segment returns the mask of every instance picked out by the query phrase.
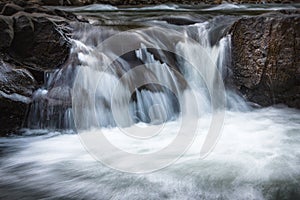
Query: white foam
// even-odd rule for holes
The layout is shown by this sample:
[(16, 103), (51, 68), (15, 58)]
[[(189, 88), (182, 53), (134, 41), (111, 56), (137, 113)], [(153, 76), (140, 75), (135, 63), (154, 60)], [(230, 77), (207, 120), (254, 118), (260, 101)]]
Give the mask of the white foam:
[[(192, 198), (213, 199), (217, 198), (228, 199), (265, 199), (274, 198), (278, 195), (283, 198), (289, 198), (292, 193), (299, 194), (300, 166), (300, 138), (299, 134), (300, 122), (299, 111), (285, 108), (268, 108), (245, 113), (235, 112), (227, 112), (222, 135), (212, 153), (203, 160), (199, 159), (199, 153), (203, 138), (206, 135), (210, 120), (209, 116), (203, 116), (200, 120), (200, 126), (197, 138), (188, 152), (179, 160), (169, 167), (151, 174), (137, 175), (122, 173), (109, 169), (96, 161), (84, 149), (77, 135), (61, 135), (54, 137), (40, 139), (33, 137), (18, 139), (0, 139), (0, 144), (7, 144), (11, 152), (17, 151), (8, 156), (1, 158), (0, 174), (1, 178), (0, 183), (13, 188), (22, 185), (13, 195), (22, 195), (25, 190), (27, 195), (36, 193), (58, 198), (74, 197), (81, 198), (98, 198), (107, 199), (112, 197), (116, 199), (125, 198), (143, 198), (146, 193), (148, 197), (158, 198), (165, 197), (172, 199)], [(142, 153), (148, 153), (159, 149), (168, 144), (176, 134), (179, 124), (175, 121), (165, 124), (167, 132), (155, 139), (142, 142), (124, 139), (117, 128), (102, 130), (114, 145), (120, 146), (129, 152)], [(126, 158), (122, 161), (130, 165)], [(5, 190), (0, 195), (6, 195)], [(96, 134), (97, 129), (92, 130)], [(18, 151), (19, 147), (23, 151)]]

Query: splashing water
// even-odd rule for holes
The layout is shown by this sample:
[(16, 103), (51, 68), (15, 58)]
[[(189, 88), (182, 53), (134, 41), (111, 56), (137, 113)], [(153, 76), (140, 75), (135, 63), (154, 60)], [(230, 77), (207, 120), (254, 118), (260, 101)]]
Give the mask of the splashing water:
[[(224, 36), (220, 33), (212, 33), (215, 25), (212, 20), (179, 27), (151, 21), (152, 25), (121, 33), (115, 28), (101, 27), (86, 25), (74, 25), (71, 55), (64, 68), (46, 75), (46, 84), (35, 93), (35, 100), (30, 110), (27, 122), (28, 128), (39, 128), (43, 130), (27, 129), (23, 136), (0, 139), (0, 199), (6, 199), (12, 197), (16, 199), (45, 198), (115, 199), (300, 199), (300, 138), (299, 134), (300, 122), (299, 111), (284, 107), (273, 107), (254, 110), (234, 91), (226, 89), (225, 93), (210, 93), (220, 89), (221, 83), (219, 77), (225, 78), (229, 75), (228, 61), (230, 57), (230, 35)], [(197, 122), (197, 130), (192, 142), (185, 154), (168, 167), (149, 174), (130, 174), (111, 169), (97, 161), (87, 152), (82, 140), (78, 135), (52, 131), (55, 129), (76, 129), (81, 134), (103, 134), (109, 142), (125, 152), (144, 155), (152, 154), (169, 146), (175, 138), (185, 116), (189, 123)], [(200, 159), (200, 150), (210, 128), (215, 109), (221, 109), (224, 102), (225, 117), (222, 132), (213, 151), (204, 159)], [(109, 157), (116, 162), (121, 162), (129, 168), (136, 168), (135, 163), (126, 156), (121, 157), (117, 152), (110, 152)], [(149, 137), (141, 131), (145, 127), (153, 131)], [(171, 155), (156, 157), (163, 162)], [(137, 138), (125, 133), (135, 133), (138, 129)], [(213, 41), (212, 35), (217, 35), (218, 40)], [(114, 6), (109, 10), (117, 10)], [(91, 6), (84, 9), (92, 10)], [(57, 94), (62, 94), (54, 100)]]

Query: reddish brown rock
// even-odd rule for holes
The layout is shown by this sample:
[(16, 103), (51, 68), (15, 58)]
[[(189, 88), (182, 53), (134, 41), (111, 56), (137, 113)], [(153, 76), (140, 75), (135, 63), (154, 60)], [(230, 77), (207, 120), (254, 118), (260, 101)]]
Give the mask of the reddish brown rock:
[(290, 106), (300, 108), (300, 19), (300, 15), (296, 13), (282, 14), (284, 13), (276, 13), (253, 17), (246, 17), (239, 20), (234, 24), (232, 29), (233, 59), (232, 67), (233, 73), (233, 80), (238, 89), (248, 100), (259, 104), (263, 106), (268, 106), (273, 104), (282, 103), (286, 104)]

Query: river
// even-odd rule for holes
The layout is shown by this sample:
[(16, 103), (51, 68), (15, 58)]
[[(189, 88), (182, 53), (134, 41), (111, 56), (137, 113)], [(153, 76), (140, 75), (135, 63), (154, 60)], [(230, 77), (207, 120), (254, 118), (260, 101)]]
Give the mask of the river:
[[(73, 34), (69, 39), (72, 46), (71, 55), (68, 61), (71, 65), (65, 69), (51, 72), (45, 76), (46, 84), (35, 92), (35, 100), (30, 109), (22, 135), (13, 135), (0, 138), (0, 199), (292, 199), (300, 199), (300, 111), (281, 105), (263, 108), (246, 101), (232, 89), (222, 82), (230, 75), (230, 35), (225, 34), (229, 27), (241, 16), (255, 15), (285, 8), (296, 9), (298, 5), (274, 6), (254, 5), (234, 5), (226, 4), (219, 6), (190, 6), (168, 5), (141, 8), (94, 5), (82, 7), (55, 7), (83, 15), (88, 18), (92, 25), (74, 25), (72, 30)], [(53, 84), (61, 86), (72, 85), (72, 109), (60, 109), (60, 118), (48, 119), (56, 110), (44, 104), (43, 95), (47, 95)], [(92, 139), (100, 139), (104, 136), (108, 142), (94, 146)], [(103, 147), (110, 143), (121, 151), (108, 150)], [(73, 79), (66, 79), (64, 74), (73, 74)], [(171, 147), (169, 151), (162, 151), (167, 147)], [(179, 138), (180, 143), (173, 142)], [(205, 141), (209, 141), (205, 147)]]

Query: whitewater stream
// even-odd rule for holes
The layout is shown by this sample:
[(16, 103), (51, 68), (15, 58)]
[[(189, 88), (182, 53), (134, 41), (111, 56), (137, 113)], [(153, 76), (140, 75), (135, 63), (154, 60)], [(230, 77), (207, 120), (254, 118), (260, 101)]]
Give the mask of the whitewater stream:
[[(84, 16), (89, 19), (90, 24), (72, 24), (72, 34), (67, 39), (72, 46), (67, 65), (62, 69), (45, 74), (45, 85), (36, 91), (21, 134), (0, 138), (0, 199), (231, 199), (300, 199), (300, 111), (281, 105), (263, 108), (246, 101), (231, 87), (223, 83), (230, 77), (231, 47), (231, 37), (227, 33), (231, 25), (242, 16), (259, 14), (282, 9), (296, 9), (300, 5), (272, 6), (254, 6), (225, 4), (220, 6), (203, 6), (195, 7), (172, 5), (166, 5), (139, 8), (96, 5), (81, 7), (58, 7)], [(69, 89), (72, 95), (71, 106), (60, 107), (46, 104), (44, 98), (54, 88), (61, 93)], [(92, 140), (100, 135), (104, 136), (108, 142), (120, 150), (115, 152), (101, 148), (96, 151)], [(137, 162), (132, 155), (152, 155), (166, 149), (166, 153)]]

